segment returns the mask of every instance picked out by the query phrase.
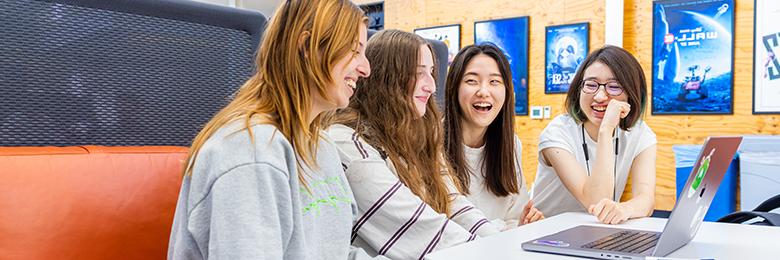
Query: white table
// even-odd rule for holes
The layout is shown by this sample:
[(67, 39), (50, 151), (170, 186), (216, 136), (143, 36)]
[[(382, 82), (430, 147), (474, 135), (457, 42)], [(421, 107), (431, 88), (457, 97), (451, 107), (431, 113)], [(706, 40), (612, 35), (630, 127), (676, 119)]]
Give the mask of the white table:
[[(529, 224), (491, 236), (429, 254), (424, 258), (430, 260), (481, 259), (580, 259), (573, 257), (524, 251), (521, 247), (521, 243), (583, 224), (602, 226), (610, 226), (598, 223), (597, 218), (585, 213), (566, 213)], [(735, 259), (780, 259), (780, 227), (773, 227), (704, 222), (693, 240), (686, 245), (672, 253), (667, 257), (694, 258)], [(661, 232), (667, 220), (660, 218), (642, 218), (628, 221), (615, 227)]]

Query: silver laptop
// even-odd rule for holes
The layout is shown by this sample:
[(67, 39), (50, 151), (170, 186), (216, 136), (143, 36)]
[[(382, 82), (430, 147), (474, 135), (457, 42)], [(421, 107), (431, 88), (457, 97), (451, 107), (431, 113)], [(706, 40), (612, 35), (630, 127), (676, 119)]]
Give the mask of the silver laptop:
[(664, 229), (661, 233), (617, 228), (582, 225), (523, 243), (521, 248), (530, 251), (587, 257), (599, 259), (644, 259), (649, 256), (658, 257), (664, 257), (691, 241), (697, 232), (735, 153), (741, 142), (742, 137), (709, 137), (705, 143), (699, 155), (695, 166), (690, 174)]

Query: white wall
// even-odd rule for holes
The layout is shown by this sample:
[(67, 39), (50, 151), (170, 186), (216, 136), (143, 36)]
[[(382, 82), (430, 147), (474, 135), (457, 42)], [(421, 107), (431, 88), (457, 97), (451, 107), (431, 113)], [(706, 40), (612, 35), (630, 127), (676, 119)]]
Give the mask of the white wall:
[(259, 11), (268, 18), (270, 18), (274, 11), (278, 6), (282, 0), (194, 0), (196, 1), (228, 6), (242, 8)]
[(248, 9), (260, 11), (262, 13), (267, 17), (265, 18), (270, 18), (277, 7), (281, 4), (282, 0), (235, 0), (238, 7)]

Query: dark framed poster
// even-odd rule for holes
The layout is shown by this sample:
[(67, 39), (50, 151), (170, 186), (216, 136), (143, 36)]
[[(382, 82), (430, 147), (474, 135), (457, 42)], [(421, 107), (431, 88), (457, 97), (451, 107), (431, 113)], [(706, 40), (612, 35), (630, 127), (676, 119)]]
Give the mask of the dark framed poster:
[(589, 40), (589, 23), (579, 23), (573, 24), (550, 26), (545, 27), (545, 94), (562, 93), (566, 93), (572, 80), (579, 66), (584, 60), (589, 52), (588, 48)]
[(528, 72), (529, 20), (529, 16), (523, 17), (519, 17), (475, 22), (474, 27), (474, 40), (475, 44), (490, 42), (499, 47), (505, 54), (509, 60), (515, 95), (515, 115), (528, 115)]
[(375, 30), (379, 31), (384, 29), (384, 2), (379, 2), (377, 3), (372, 3), (368, 4), (360, 5), (360, 8), (364, 11), (366, 15), (369, 19), (369, 24), (368, 29)]
[(663, 0), (653, 2), (653, 30), (652, 81), (652, 114), (733, 114), (733, 62), (734, 0)]
[(447, 64), (449, 65), (453, 61), (454, 57), (459, 51), (461, 47), (460, 38), (460, 32), (461, 28), (460, 24), (451, 24), (453, 25), (448, 25), (424, 28), (415, 29), (414, 33), (424, 38), (429, 39), (441, 41), (447, 46), (448, 50), (448, 59)]
[(774, 0), (755, 0), (754, 16), (755, 20), (754, 28), (753, 83), (753, 114), (780, 114), (780, 60), (778, 60), (777, 54), (780, 50), (780, 24), (777, 20), (780, 15), (780, 1)]

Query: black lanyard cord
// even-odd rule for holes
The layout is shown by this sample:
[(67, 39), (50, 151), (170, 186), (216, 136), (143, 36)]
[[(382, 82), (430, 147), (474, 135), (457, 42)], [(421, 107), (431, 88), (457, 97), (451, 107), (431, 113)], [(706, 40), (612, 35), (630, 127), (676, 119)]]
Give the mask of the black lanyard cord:
[[(614, 150), (615, 156), (613, 167), (614, 178), (613, 185), (613, 199), (617, 194), (616, 190), (617, 188), (617, 172), (616, 167), (619, 148), (619, 142), (618, 127), (615, 130), (615, 146)], [(581, 126), (582, 142), (583, 152), (585, 157), (587, 172), (590, 177), (591, 173), (589, 166), (589, 154), (588, 147), (585, 140), (585, 135), (584, 122)], [(618, 201), (618, 198), (613, 200)]]

